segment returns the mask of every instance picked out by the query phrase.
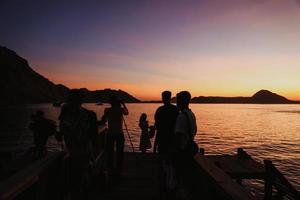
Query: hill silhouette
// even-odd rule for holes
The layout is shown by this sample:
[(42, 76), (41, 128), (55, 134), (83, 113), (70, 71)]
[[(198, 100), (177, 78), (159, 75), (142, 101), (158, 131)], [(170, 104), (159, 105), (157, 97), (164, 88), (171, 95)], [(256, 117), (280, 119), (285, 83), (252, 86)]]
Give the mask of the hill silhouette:
[[(13, 51), (5, 47), (0, 47), (0, 67), (1, 65), (0, 83), (2, 87), (2, 92), (0, 100), (0, 104), (13, 104), (36, 103), (46, 103), (58, 101), (65, 101), (67, 94), (70, 89), (62, 84), (55, 84), (43, 76), (36, 72), (31, 68), (26, 60), (18, 55)], [(107, 102), (111, 95), (117, 95), (118, 97), (126, 102), (139, 102), (139, 100), (126, 92), (121, 90), (114, 90), (108, 89), (102, 90), (90, 91), (85, 88), (80, 89), (86, 94), (85, 102)]]
[(273, 93), (267, 90), (260, 90), (251, 97), (252, 101), (258, 103), (290, 103), (291, 101), (286, 98), (275, 93)]
[[(26, 60), (18, 55), (13, 51), (5, 47), (0, 47), (0, 67), (1, 65), (0, 83), (2, 87), (2, 98), (0, 98), (0, 104), (15, 104), (38, 103), (42, 103), (61, 102), (65, 101), (69, 88), (61, 84), (55, 84), (43, 76), (36, 72), (31, 68)], [(192, 98), (191, 103), (243, 103), (270, 104), (285, 104), (300, 103), (300, 101), (292, 101), (284, 97), (266, 90), (260, 90), (251, 97), (233, 97), (201, 96)], [(124, 91), (108, 89), (91, 91), (85, 88), (80, 88), (85, 95), (85, 102), (95, 103), (98, 102), (108, 102), (110, 95), (116, 95), (126, 102), (136, 103), (141, 101)], [(149, 101), (149, 103), (156, 103), (161, 101)], [(173, 97), (172, 102), (176, 101)]]
[(273, 93), (267, 90), (260, 90), (252, 96), (250, 97), (224, 97), (208, 96), (210, 97), (201, 96), (192, 98), (191, 102), (196, 103), (234, 103), (247, 104), (245, 103), (254, 104), (287, 104), (300, 103), (299, 101), (293, 101), (286, 98), (275, 93)]

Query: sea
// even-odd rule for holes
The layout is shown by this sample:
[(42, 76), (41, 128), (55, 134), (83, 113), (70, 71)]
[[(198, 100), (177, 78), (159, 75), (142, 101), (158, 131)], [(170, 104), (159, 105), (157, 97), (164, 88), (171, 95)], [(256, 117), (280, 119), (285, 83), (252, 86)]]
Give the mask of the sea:
[[(267, 104), (191, 104), (190, 107), (196, 116), (198, 131), (195, 139), (199, 146), (205, 149), (206, 154), (231, 154), (236, 153), (237, 149), (241, 147), (245, 150), (254, 158), (260, 161), (267, 159), (272, 160), (275, 165), (299, 191), (300, 189), (300, 105)], [(32, 144), (32, 134), (28, 127), (30, 120), (30, 116), (38, 110), (43, 110), (46, 117), (58, 122), (58, 118), (60, 111), (60, 107), (53, 107), (52, 104), (32, 104), (30, 105), (0, 107), (1, 114), (0, 131), (0, 151), (5, 151), (10, 152), (16, 158), (27, 150)], [(125, 130), (126, 144), (125, 151), (133, 151), (127, 135), (130, 134), (135, 149), (138, 150), (139, 140), (141, 131), (138, 126), (138, 121), (141, 114), (146, 112), (150, 126), (154, 123), (154, 114), (156, 110), (160, 105), (156, 103), (150, 104), (134, 103), (132, 104), (127, 104), (129, 111), (129, 115), (125, 117), (125, 121), (128, 128), (128, 134)], [(105, 108), (110, 105), (98, 105), (89, 103), (82, 105), (86, 108), (96, 112), (98, 119), (101, 119)], [(50, 151), (58, 151), (59, 148), (54, 138), (49, 138), (48, 146)]]

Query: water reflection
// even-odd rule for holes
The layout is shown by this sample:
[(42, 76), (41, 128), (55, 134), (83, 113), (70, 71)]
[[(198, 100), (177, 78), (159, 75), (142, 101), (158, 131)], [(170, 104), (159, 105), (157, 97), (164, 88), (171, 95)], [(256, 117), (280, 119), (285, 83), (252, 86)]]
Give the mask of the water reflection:
[[(271, 159), (300, 190), (300, 119), (299, 115), (300, 109), (299, 105), (266, 105), (212, 104), (192, 104), (191, 107), (197, 118), (198, 131), (196, 139), (200, 146), (204, 148), (208, 154), (217, 153), (234, 153), (238, 147), (242, 147), (257, 159)], [(1, 150), (12, 151), (15, 156), (25, 151), (32, 142), (32, 136), (28, 129), (30, 115), (39, 109), (44, 111), (46, 117), (57, 121), (58, 116), (60, 109), (48, 104), (40, 104), (38, 105), (14, 106), (10, 107), (0, 108), (1, 112), (0, 141)], [(133, 140), (134, 146), (138, 147), (139, 142), (140, 130), (138, 126), (139, 115), (144, 112), (148, 115), (149, 125), (153, 124), (154, 113), (159, 104), (128, 104), (130, 114), (125, 119), (129, 130)], [(94, 110), (97, 113), (98, 119), (102, 116), (104, 109), (107, 105), (100, 106), (93, 104), (84, 104), (84, 107)], [(53, 138), (49, 144), (50, 149), (55, 150), (56, 146)], [(130, 150), (130, 146), (127, 142), (127, 149)]]

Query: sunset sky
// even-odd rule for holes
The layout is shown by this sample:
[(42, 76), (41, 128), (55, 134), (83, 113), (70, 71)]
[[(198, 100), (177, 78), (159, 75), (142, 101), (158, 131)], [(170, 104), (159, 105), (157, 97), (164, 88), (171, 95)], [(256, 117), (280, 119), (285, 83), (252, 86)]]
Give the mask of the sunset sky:
[(225, 96), (249, 96), (261, 89), (267, 89), (285, 96), (291, 99), (300, 99), (300, 1), (294, 0), (173, 0), (166, 1), (160, 0), (82, 1), (52, 1), (10, 0), (1, 0), (0, 5), (0, 45), (10, 48), (29, 61), (31, 67), (38, 72), (56, 83), (61, 83), (71, 88), (85, 87), (92, 90), (105, 88), (122, 89), (143, 100), (158, 99), (162, 90), (168, 89), (175, 93), (181, 90), (190, 90), (193, 96), (208, 95)]

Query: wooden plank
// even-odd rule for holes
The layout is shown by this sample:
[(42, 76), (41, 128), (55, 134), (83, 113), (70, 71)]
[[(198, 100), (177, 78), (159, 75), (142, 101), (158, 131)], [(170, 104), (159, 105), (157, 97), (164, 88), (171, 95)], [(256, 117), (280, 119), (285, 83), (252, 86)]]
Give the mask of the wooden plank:
[(206, 156), (208, 160), (214, 164), (225, 172), (233, 178), (240, 179), (264, 179), (265, 171), (264, 165), (263, 164), (252, 159), (238, 159), (238, 155), (214, 155), (210, 156)]
[(219, 168), (217, 167), (212, 163), (204, 156), (200, 154), (198, 154), (194, 157), (201, 170), (204, 171), (211, 181), (212, 185), (210, 186), (215, 187), (230, 199), (235, 200), (242, 200), (240, 199), (247, 200), (254, 200), (255, 198), (237, 183), (231, 179), (228, 175)]
[(46, 157), (42, 159), (38, 160), (31, 165), (20, 171), (6, 180), (1, 182), (0, 185), (0, 200), (8, 199), (12, 199), (14, 198), (27, 189), (32, 186), (35, 182), (39, 180), (39, 175), (48, 170), (51, 166), (57, 162), (57, 160), (62, 159), (65, 154), (64, 152), (58, 152), (54, 153), (51, 153)]
[(285, 192), (283, 193), (287, 194), (294, 199), (300, 199), (300, 194), (297, 190), (284, 176), (273, 164), (271, 161), (267, 160), (265, 160), (265, 165), (268, 173), (272, 178), (272, 184), (281, 192)]
[(130, 200), (139, 199), (144, 199), (142, 200), (151, 199), (156, 199), (158, 196), (158, 178), (159, 162), (157, 154), (149, 153), (145, 154), (129, 152), (125, 152), (124, 155), (124, 164), (121, 176), (120, 182), (119, 182), (103, 194), (97, 198), (114, 200), (115, 199), (132, 199)]

